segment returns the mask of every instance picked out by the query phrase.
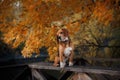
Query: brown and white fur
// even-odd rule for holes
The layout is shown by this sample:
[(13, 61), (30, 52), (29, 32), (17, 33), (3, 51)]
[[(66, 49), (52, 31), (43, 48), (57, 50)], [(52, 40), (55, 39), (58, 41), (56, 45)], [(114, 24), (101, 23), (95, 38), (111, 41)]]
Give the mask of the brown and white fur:
[(58, 53), (59, 53), (57, 57), (56, 55), (54, 62), (54, 66), (58, 66), (59, 64), (58, 63), (60, 62), (60, 66), (61, 68), (65, 67), (66, 63), (66, 59), (69, 59), (69, 66), (73, 66), (73, 55), (74, 57), (73, 49), (73, 45), (71, 40), (69, 36), (68, 30), (63, 28), (63, 29), (58, 30), (57, 35), (57, 40), (59, 48), (58, 49)]

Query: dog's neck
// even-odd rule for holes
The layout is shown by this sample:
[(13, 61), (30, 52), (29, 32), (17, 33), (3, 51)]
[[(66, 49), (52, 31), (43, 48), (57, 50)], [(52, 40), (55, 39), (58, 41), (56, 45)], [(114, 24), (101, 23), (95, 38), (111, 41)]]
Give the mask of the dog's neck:
[(67, 37), (59, 37), (58, 41), (59, 39), (59, 45), (61, 45), (65, 47), (70, 46), (70, 39), (67, 35)]

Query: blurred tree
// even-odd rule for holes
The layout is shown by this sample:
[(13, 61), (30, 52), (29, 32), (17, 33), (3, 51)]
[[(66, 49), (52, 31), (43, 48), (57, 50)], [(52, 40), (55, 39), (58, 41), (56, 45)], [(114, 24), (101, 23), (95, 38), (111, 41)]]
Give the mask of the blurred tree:
[[(102, 41), (107, 37), (114, 35), (112, 33), (108, 36), (107, 30), (108, 29), (104, 26), (109, 26), (110, 28), (108, 31), (114, 30), (113, 29), (111, 25), (114, 22), (118, 21), (119, 23), (119, 18), (120, 16), (115, 16), (115, 14), (119, 15), (119, 1), (117, 0), (111, 1), (113, 0), (94, 0), (96, 1), (90, 0), (74, 0), (76, 1), (70, 0), (25, 0), (27, 1), (21, 0), (0, 0), (0, 31), (2, 32), (3, 36), (1, 39), (7, 44), (13, 48), (18, 48), (22, 42), (23, 46), (23, 49), (21, 45), (21, 53), (22, 53), (24, 57), (29, 57), (33, 54), (31, 53), (36, 53), (40, 54), (39, 49), (44, 46), (48, 48), (48, 52), (50, 56), (50, 60), (53, 60), (55, 55), (57, 52), (57, 47), (56, 38), (55, 40), (57, 30), (62, 27), (66, 27), (68, 29), (73, 40), (75, 40), (74, 43), (79, 45), (84, 43), (84, 39), (95, 44), (96, 45), (102, 45), (106, 42)], [(118, 18), (117, 20), (115, 19)]]
[[(87, 18), (88, 21), (83, 23), (83, 24), (80, 25), (80, 29), (77, 34), (76, 34), (74, 39), (75, 39), (77, 45), (76, 46), (78, 49), (79, 47), (80, 55), (80, 56), (85, 57), (96, 57), (113, 58), (120, 58), (120, 45), (119, 47), (120, 43), (119, 44), (120, 37), (119, 39), (120, 33), (119, 35), (120, 27), (117, 25), (120, 25), (119, 20), (120, 20), (120, 16), (117, 14), (120, 14), (120, 9), (119, 5), (117, 5), (118, 3), (118, 1), (117, 0), (114, 2), (115, 1), (105, 0), (99, 0), (101, 1), (96, 1), (93, 11), (93, 12), (90, 17), (91, 18)], [(117, 6), (115, 6), (116, 4)], [(77, 41), (78, 40), (80, 41)]]

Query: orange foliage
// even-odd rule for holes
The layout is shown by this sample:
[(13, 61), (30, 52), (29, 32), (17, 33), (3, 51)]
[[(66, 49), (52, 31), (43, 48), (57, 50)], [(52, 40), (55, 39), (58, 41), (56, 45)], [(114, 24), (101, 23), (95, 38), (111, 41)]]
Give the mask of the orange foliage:
[[(51, 61), (52, 60), (57, 52), (56, 33), (59, 28), (62, 28), (58, 26), (51, 26), (51, 23), (55, 21), (60, 21), (64, 19), (65, 17), (69, 17), (75, 14), (76, 13), (82, 12), (86, 15), (79, 21), (82, 22), (87, 22), (87, 21), (89, 17), (92, 13), (93, 10), (93, 12), (94, 17), (99, 18), (97, 19), (107, 24), (112, 20), (112, 9), (108, 8), (106, 4), (108, 0), (104, 3), (105, 2), (96, 2), (96, 5), (94, 9), (93, 9), (93, 5), (92, 0), (69, 0), (14, 0), (4, 0), (0, 6), (0, 9), (2, 13), (2, 16), (0, 16), (0, 22), (2, 22), (2, 24), (0, 24), (0, 31), (4, 33), (3, 36), (5, 37), (3, 38), (4, 42), (8, 44), (14, 48), (17, 48), (20, 44), (21, 42), (25, 42), (25, 45), (22, 51), (20, 52), (22, 53), (24, 57), (29, 57), (33, 54), (31, 53), (40, 53), (39, 50), (42, 46), (44, 46), (48, 47), (48, 51), (50, 56)], [(70, 33), (70, 35), (72, 35), (77, 31), (79, 30), (80, 23), (76, 21), (77, 22), (73, 23), (69, 20), (67, 21), (63, 21), (62, 25), (66, 26)], [(16, 20), (16, 15), (12, 13), (15, 11), (13, 6), (10, 6), (10, 4), (14, 4), (16, 2), (14, 1), (19, 1), (22, 7), (21, 8), (20, 15), (17, 16), (18, 17)], [(9, 21), (7, 21), (6, 17), (10, 17), (12, 19)], [(10, 13), (9, 15), (7, 14)], [(8, 5), (9, 3), (9, 7)]]
[(104, 2), (100, 1), (96, 2), (96, 5), (93, 12), (94, 18), (95, 16), (98, 20), (106, 25), (108, 25), (109, 22), (113, 20), (113, 9), (111, 7), (111, 0), (107, 0), (103, 1)]

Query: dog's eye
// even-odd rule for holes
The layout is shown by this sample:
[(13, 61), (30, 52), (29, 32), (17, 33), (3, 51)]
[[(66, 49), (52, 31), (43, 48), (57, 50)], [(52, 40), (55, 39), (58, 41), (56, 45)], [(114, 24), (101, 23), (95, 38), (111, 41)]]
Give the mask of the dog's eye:
[(60, 34), (63, 34), (63, 32), (60, 32)]

